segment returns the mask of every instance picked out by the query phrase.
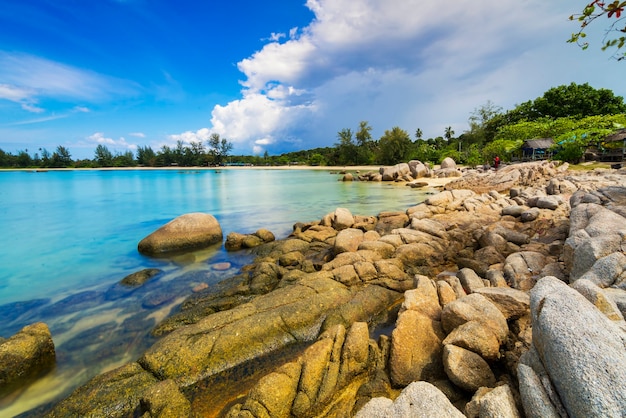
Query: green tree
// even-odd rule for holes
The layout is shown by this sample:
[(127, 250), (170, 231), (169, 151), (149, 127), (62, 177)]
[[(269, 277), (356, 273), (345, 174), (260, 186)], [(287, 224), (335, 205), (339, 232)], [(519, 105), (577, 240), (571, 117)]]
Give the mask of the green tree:
[(625, 18), (621, 16), (626, 6), (626, 1), (614, 0), (615, 1), (606, 0), (604, 1), (594, 0), (586, 6), (580, 14), (573, 14), (568, 18), (572, 21), (576, 20), (580, 25), (579, 30), (572, 35), (568, 42), (577, 44), (584, 50), (588, 48), (589, 44), (585, 39), (587, 35), (585, 31), (588, 26), (600, 17), (605, 16), (610, 19), (613, 19), (606, 30), (602, 42), (602, 50), (606, 50), (610, 48), (617, 48), (613, 56), (618, 60), (626, 59), (626, 52), (622, 54), (621, 50), (626, 44), (626, 29)]
[(18, 151), (18, 154), (16, 160), (18, 167), (24, 168), (29, 167), (33, 165), (33, 161), (31, 157), (28, 153), (28, 150), (20, 150), (22, 151)]
[(136, 152), (136, 156), (137, 164), (144, 166), (157, 166), (157, 160), (156, 155), (152, 148), (148, 146), (143, 147), (139, 146)]
[(113, 158), (112, 164), (116, 167), (132, 167), (136, 165), (136, 160), (135, 162), (134, 156), (132, 152), (128, 150), (123, 153), (117, 153)]
[(372, 139), (371, 132), (372, 128), (367, 121), (361, 121), (359, 125), (359, 129), (355, 135), (356, 139), (357, 148), (357, 164), (366, 164), (370, 162), (372, 156), (372, 152), (371, 148), (372, 144)]
[(451, 126), (449, 126), (445, 128), (445, 131), (444, 136), (447, 141), (451, 141), (449, 140), (452, 139), (455, 133)]
[(411, 151), (412, 143), (409, 134), (404, 130), (396, 126), (390, 130), (386, 130), (382, 137), (378, 141), (380, 157), (380, 163), (388, 165), (393, 165), (402, 162), (406, 162), (408, 159)]
[(70, 151), (65, 147), (59, 145), (56, 149), (51, 158), (51, 166), (59, 168), (64, 167), (69, 167), (72, 165), (72, 161)]
[(470, 145), (475, 144), (481, 145), (493, 140), (497, 132), (499, 124), (493, 122), (499, 119), (502, 114), (502, 108), (496, 105), (492, 101), (488, 101), (484, 104), (474, 109), (468, 120), (469, 126), (469, 130), (463, 133), (463, 143)]
[(214, 164), (221, 165), (232, 149), (234, 145), (225, 138), (221, 138), (219, 134), (213, 133), (210, 137), (208, 141), (208, 153), (212, 158)]
[(423, 131), (419, 128), (417, 128), (415, 133), (415, 137), (417, 141), (421, 141), (423, 137)]
[(353, 135), (351, 129), (345, 128), (337, 133), (337, 137), (339, 141), (336, 145), (338, 151), (339, 157), (339, 161), (341, 165), (345, 165), (354, 164), (356, 157), (356, 146), (353, 141)]
[(99, 166), (104, 167), (111, 167), (113, 164), (113, 155), (109, 149), (103, 144), (99, 144), (96, 148), (94, 157), (95, 161)]

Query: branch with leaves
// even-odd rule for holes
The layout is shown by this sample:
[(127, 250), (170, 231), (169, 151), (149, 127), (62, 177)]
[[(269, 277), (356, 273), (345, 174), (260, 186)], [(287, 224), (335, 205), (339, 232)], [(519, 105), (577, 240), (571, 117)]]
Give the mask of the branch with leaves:
[[(584, 50), (589, 47), (589, 43), (585, 41), (587, 34), (585, 31), (589, 25), (604, 15), (609, 19), (614, 19), (606, 30), (603, 40), (602, 51), (615, 47), (619, 50), (626, 45), (626, 16), (621, 17), (626, 7), (626, 1), (615, 0), (609, 3), (598, 0), (595, 0), (586, 6), (581, 14), (575, 14), (568, 17), (572, 21), (577, 20), (580, 24), (580, 30), (572, 35), (568, 42), (577, 44)], [(614, 56), (618, 61), (626, 59), (626, 53), (615, 52)]]

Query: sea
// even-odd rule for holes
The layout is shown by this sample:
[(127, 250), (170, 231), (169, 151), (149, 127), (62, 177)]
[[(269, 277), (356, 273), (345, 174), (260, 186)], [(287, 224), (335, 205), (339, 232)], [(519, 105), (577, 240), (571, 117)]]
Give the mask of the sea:
[[(48, 170), (0, 171), (0, 230), (3, 238), (0, 253), (0, 337), (8, 338), (27, 325), (42, 321), (50, 328), (56, 349), (57, 361), (54, 369), (28, 386), (0, 399), (0, 416), (37, 416), (95, 375), (137, 359), (155, 340), (150, 334), (155, 325), (177, 310), (181, 303), (196, 290), (211, 286), (237, 274), (254, 256), (247, 251), (227, 252), (221, 244), (185, 255), (167, 258), (152, 258), (138, 254), (137, 245), (140, 240), (177, 216), (193, 212), (210, 213), (218, 219), (225, 237), (229, 232), (252, 233), (262, 228), (272, 231), (278, 240), (292, 233), (294, 223), (319, 220), (340, 206), (357, 215), (376, 215), (383, 211), (402, 211), (425, 200), (428, 193), (393, 183), (365, 182), (343, 182), (339, 173), (327, 170), (248, 168), (168, 169), (92, 170)], [(163, 273), (137, 289), (121, 286), (118, 282), (128, 275), (147, 268), (159, 268)]]

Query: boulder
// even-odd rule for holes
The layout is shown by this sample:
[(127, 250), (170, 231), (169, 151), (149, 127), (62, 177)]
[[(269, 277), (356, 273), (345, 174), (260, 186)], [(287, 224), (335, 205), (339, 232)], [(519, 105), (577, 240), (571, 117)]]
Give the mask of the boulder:
[(131, 287), (141, 286), (141, 285), (163, 271), (159, 269), (152, 268), (150, 269), (144, 269), (140, 271), (130, 274), (120, 281), (120, 285)]
[(531, 307), (533, 343), (550, 378), (555, 387), (564, 406), (570, 416), (592, 417), (621, 416), (626, 410), (626, 390), (616, 390), (615, 382), (626, 382), (626, 334), (580, 294), (555, 277), (543, 277), (531, 291)]
[(189, 401), (181, 392), (179, 388), (173, 381), (168, 379), (157, 383), (147, 389), (143, 394), (140, 402), (141, 408), (144, 412), (144, 416), (165, 418), (186, 417), (190, 416), (191, 412), (191, 405)]
[(466, 293), (475, 293), (476, 289), (483, 288), (484, 284), (481, 278), (471, 269), (467, 268), (462, 268), (457, 274), (461, 284)]
[(152, 233), (140, 241), (138, 245), (138, 251), (143, 254), (147, 255), (156, 256), (185, 251), (191, 251), (207, 247), (213, 244), (221, 242), (223, 237), (221, 226), (214, 216), (206, 213), (189, 213), (176, 218)]
[(441, 169), (455, 169), (458, 167), (457, 166), (455, 162), (452, 158), (448, 157), (446, 157), (441, 163)]
[(335, 239), (334, 250), (335, 254), (346, 252), (356, 252), (362, 242), (364, 237), (364, 232), (361, 230), (352, 228), (348, 228), (340, 231), (337, 235)]
[(530, 298), (528, 293), (507, 287), (485, 287), (476, 290), (476, 293), (480, 294), (490, 300), (502, 313), (507, 320), (512, 319), (517, 319), (527, 314), (530, 308)]
[(480, 322), (474, 320), (465, 323), (454, 329), (443, 341), (444, 345), (450, 344), (467, 349), (475, 353), (488, 360), (497, 360), (500, 355), (500, 343), (497, 337), (491, 329)]
[(332, 227), (338, 231), (352, 227), (354, 223), (354, 218), (352, 214), (348, 209), (344, 208), (337, 208), (333, 214), (331, 218)]
[(459, 326), (467, 322), (474, 320), (483, 324), (491, 330), (497, 338), (500, 344), (506, 341), (508, 334), (508, 325), (504, 316), (497, 307), (486, 298), (479, 294), (475, 293), (456, 300), (448, 304), (443, 308), (442, 315), (442, 325), (445, 332), (449, 333)]
[(407, 310), (399, 315), (395, 328), (392, 333), (390, 355), (389, 360), (390, 376), (393, 383), (404, 387), (414, 381), (435, 379), (443, 377), (442, 350), (442, 342), (445, 336), (441, 327), (441, 323), (417, 311)]
[(476, 353), (453, 345), (449, 344), (444, 346), (443, 353), (443, 362), (446, 374), (453, 383), (463, 389), (472, 392), (476, 391), (480, 387), (494, 387), (496, 382), (494, 375), (486, 361)]
[(535, 220), (539, 217), (540, 213), (539, 209), (535, 207), (536, 208), (531, 208), (522, 212), (520, 216), (521, 221), (524, 222), (531, 222)]
[(329, 311), (351, 300), (352, 295), (344, 286), (321, 272), (300, 281), (294, 285), (276, 289), (271, 293), (259, 296), (250, 302), (226, 311), (215, 313), (193, 324), (177, 329), (159, 340), (143, 354), (139, 361), (143, 367), (162, 380), (170, 378), (181, 386), (186, 386), (247, 361), (294, 343), (315, 339)]
[(413, 382), (403, 390), (396, 400), (392, 401), (387, 398), (375, 398), (371, 400), (360, 410), (356, 414), (355, 418), (392, 418), (401, 417), (424, 418), (438, 417), (439, 418), (464, 418), (463, 414), (453, 406), (444, 393), (428, 382)]
[(616, 321), (623, 321), (624, 318), (617, 305), (611, 298), (606, 295), (602, 289), (589, 280), (579, 279), (572, 284), (571, 287), (576, 290), (611, 320)]
[(503, 385), (497, 387), (482, 397), (479, 402), (479, 418), (521, 418), (521, 415), (517, 408), (513, 394), (509, 385)]
[(535, 284), (541, 271), (547, 263), (546, 258), (543, 254), (531, 251), (524, 251), (509, 255), (506, 259), (503, 271), (506, 279), (510, 286), (518, 290), (527, 291), (531, 289)]
[(423, 177), (427, 177), (430, 173), (430, 169), (421, 162), (417, 160), (413, 160), (408, 163), (410, 170), (411, 176), (416, 179), (419, 178)]
[(55, 347), (49, 330), (46, 324), (39, 322), (25, 327), (10, 338), (0, 342), (0, 396), (11, 392), (17, 388), (29, 383), (54, 367), (56, 360)]

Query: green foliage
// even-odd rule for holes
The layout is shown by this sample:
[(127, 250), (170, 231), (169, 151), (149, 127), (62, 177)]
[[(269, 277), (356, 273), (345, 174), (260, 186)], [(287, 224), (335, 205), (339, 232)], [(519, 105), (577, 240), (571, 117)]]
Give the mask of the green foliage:
[(578, 32), (573, 33), (571, 37), (567, 42), (576, 44), (585, 50), (589, 47), (589, 43), (585, 39), (587, 35), (585, 29), (592, 23), (600, 17), (605, 16), (610, 19), (615, 18), (609, 25), (605, 32), (603, 40), (602, 50), (613, 48), (617, 49), (613, 56), (618, 60), (622, 60), (626, 58), (626, 53), (621, 53), (621, 49), (626, 45), (626, 25), (624, 25), (624, 19), (621, 15), (626, 7), (626, 1), (615, 0), (607, 3), (598, 0), (594, 0), (583, 9), (582, 13), (572, 15), (568, 18), (572, 21), (576, 20), (580, 25)]
[(498, 155), (502, 161), (511, 161), (512, 157), (521, 150), (522, 144), (523, 146), (523, 141), (519, 140), (513, 140), (497, 139), (487, 145), (483, 148), (482, 154), (484, 161), (491, 162)]
[(484, 163), (485, 159), (482, 154), (479, 146), (473, 143), (469, 148), (466, 154), (465, 163), (471, 167), (474, 168)]
[(411, 150), (412, 144), (409, 134), (407, 132), (396, 126), (390, 130), (386, 130), (384, 134), (378, 141), (379, 149), (379, 160), (382, 164), (389, 165), (394, 165), (400, 162), (407, 162)]
[(553, 119), (571, 117), (578, 119), (590, 116), (619, 114), (626, 113), (626, 106), (621, 96), (615, 96), (611, 90), (605, 89), (595, 89), (587, 83), (580, 85), (573, 83), (569, 85), (563, 85), (549, 89), (541, 96), (532, 101), (528, 101), (518, 105), (497, 120), (498, 128), (522, 121), (534, 121), (542, 119)]
[(94, 158), (96, 163), (101, 167), (111, 167), (113, 164), (113, 155), (109, 149), (105, 145), (99, 144), (96, 148)]
[(579, 163), (584, 153), (584, 147), (582, 147), (574, 141), (570, 142), (564, 143), (559, 146), (555, 155), (555, 159), (572, 163)]
[(210, 137), (208, 141), (209, 150), (208, 151), (209, 155), (212, 157), (213, 163), (218, 165), (223, 163), (223, 162), (233, 148), (233, 144), (225, 138), (221, 138), (219, 134), (213, 133)]

